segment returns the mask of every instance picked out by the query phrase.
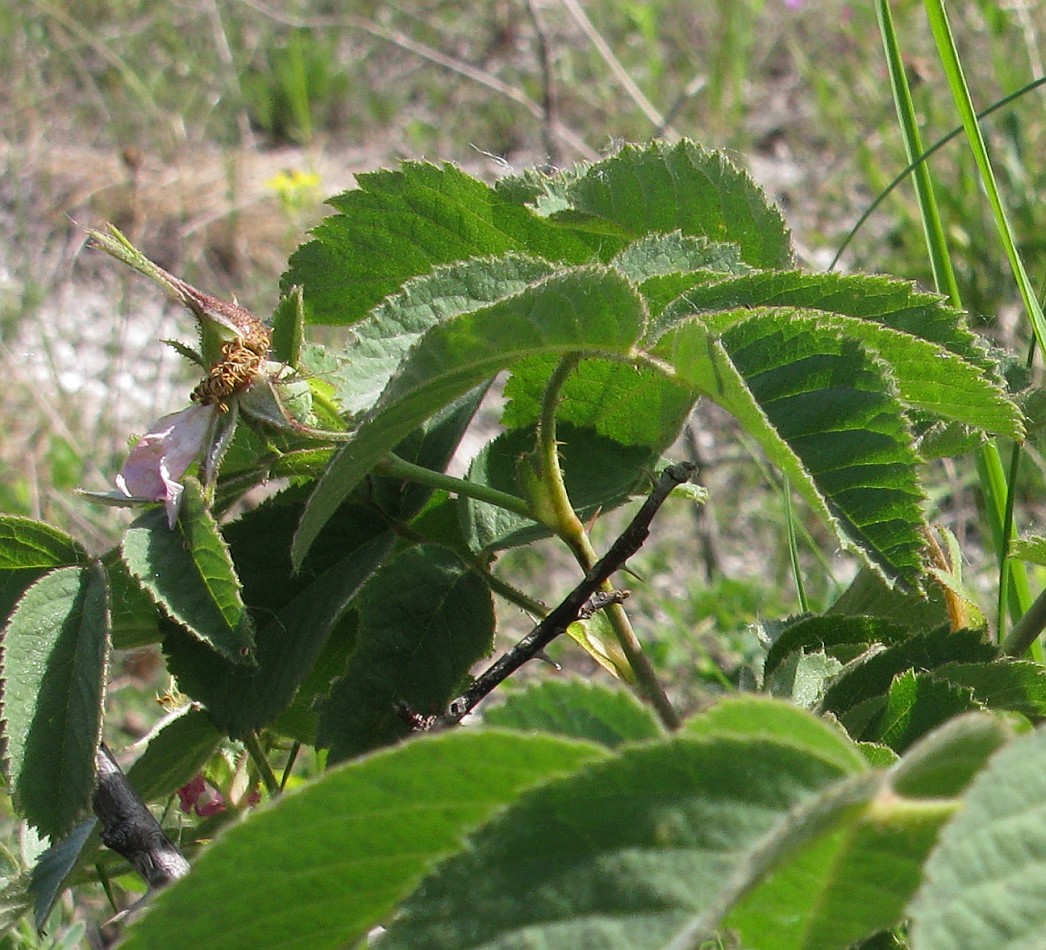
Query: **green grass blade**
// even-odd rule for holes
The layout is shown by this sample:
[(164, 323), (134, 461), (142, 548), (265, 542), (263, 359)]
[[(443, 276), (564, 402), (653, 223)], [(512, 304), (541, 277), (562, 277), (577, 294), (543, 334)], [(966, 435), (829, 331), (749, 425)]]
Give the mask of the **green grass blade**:
[[(928, 167), (916, 158), (924, 153), (912, 99), (888, 2), (878, 0), (876, 7), (897, 108), (898, 118), (908, 158), (913, 164), (914, 182), (935, 281), (939, 290), (948, 294), (954, 306), (962, 306)], [(999, 586), (999, 625), (1004, 624), (1008, 594), (1013, 596), (1015, 614), (1022, 614), (1031, 603), (1026, 574), (1021, 565), (1011, 565), (1006, 556), (1006, 540), (1011, 530), (1006, 516), (1011, 507), (1008, 499), (1010, 491), (996, 445), (987, 443), (979, 452), (978, 469), (991, 531), (1000, 555)], [(954, 47), (952, 42), (949, 47), (954, 68), (948, 67), (948, 58), (942, 55), (963, 119), (963, 126), (969, 138), (971, 125), (976, 134), (984, 160), (984, 165), (978, 160), (979, 167), (991, 174), (983, 142)], [(1013, 251), (1011, 262), (1015, 261), (1024, 274), (1006, 223), (1005, 234)], [(993, 209), (1002, 209), (996, 188)], [(955, 79), (961, 80), (962, 98), (956, 91)]]
[[(960, 306), (960, 295), (953, 268), (928, 166), (924, 162), (913, 169), (913, 180), (935, 283), (938, 289), (948, 294), (954, 306)], [(883, 41), (900, 128), (907, 156), (910, 162), (924, 151), (918, 126), (918, 122), (897, 39), (888, 2), (877, 0), (876, 9)]]
[[(839, 246), (827, 270), (834, 270), (849, 245), (857, 234), (893, 191), (934, 154), (962, 133), (963, 129), (961, 125), (954, 128), (921, 153), (894, 177), (891, 181), (876, 197), (860, 216)], [(1003, 97), (977, 113), (977, 119), (980, 120), (1009, 105), (1026, 94), (1046, 84), (1046, 76), (1041, 76), (1027, 83), (1011, 93)]]
[(942, 63), (975, 161), (1022, 301), (1031, 321), (1034, 334), (1039, 346), (1046, 350), (1046, 321), (1022, 262), (986, 149), (942, 0), (925, 0), (931, 27)]
[[(1029, 317), (1036, 342), (1046, 353), (1046, 319), (1025, 268), (1002, 200), (980, 128), (942, 0), (926, 0), (927, 12), (940, 57), (975, 161), (1023, 304)], [(1001, 479), (1005, 489), (1002, 495), (995, 493), (987, 498), (990, 517), (999, 524), (993, 524), (1000, 561), (999, 633), (1002, 639), (1007, 603), (1006, 592), (1011, 589), (1015, 601), (1010, 610), (1015, 619), (1026, 612), (1032, 604), (1024, 565), (1010, 561), (1008, 554), (1009, 541), (1014, 535), (1012, 494), (1015, 482), (1006, 483), (1004, 474)], [(988, 461), (1002, 473), (1002, 463), (996, 452)], [(1011, 469), (1015, 475), (1017, 457)]]

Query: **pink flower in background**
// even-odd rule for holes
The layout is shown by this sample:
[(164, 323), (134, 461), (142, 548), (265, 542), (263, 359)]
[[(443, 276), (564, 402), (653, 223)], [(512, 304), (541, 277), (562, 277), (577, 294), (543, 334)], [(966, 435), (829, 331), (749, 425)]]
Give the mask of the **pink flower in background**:
[(190, 465), (202, 456), (208, 444), (217, 410), (216, 406), (195, 404), (187, 408), (159, 419), (132, 449), (115, 481), (117, 488), (129, 498), (144, 501), (161, 501), (165, 503), (169, 524), (172, 529), (176, 523), (184, 486), (179, 481)]
[(205, 818), (210, 817), (225, 810), (224, 798), (221, 793), (207, 782), (202, 773), (198, 773), (190, 782), (178, 789), (179, 807), (183, 813), (188, 814), (194, 812), (198, 817)]

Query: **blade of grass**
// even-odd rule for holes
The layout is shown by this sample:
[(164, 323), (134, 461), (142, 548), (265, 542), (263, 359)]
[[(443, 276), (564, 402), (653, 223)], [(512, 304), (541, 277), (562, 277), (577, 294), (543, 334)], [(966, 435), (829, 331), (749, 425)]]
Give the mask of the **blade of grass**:
[[(831, 271), (835, 269), (847, 248), (862, 228), (881, 206), (894, 190), (902, 184), (916, 169), (942, 148), (963, 133), (963, 128), (960, 124), (938, 140), (902, 169), (876, 197), (860, 216), (841, 243), (827, 269)], [(978, 121), (1009, 105), (1023, 96), (1046, 84), (1046, 76), (1040, 76), (976, 113)]]
[[(1046, 344), (1046, 319), (1023, 264), (996, 180), (942, 0), (924, 0), (937, 49), (974, 159), (1021, 299), (1030, 320), (1034, 338), (1041, 350)], [(1011, 467), (1011, 478), (1007, 484), (1001, 472), (1001, 459), (998, 464), (1006, 489), (1005, 502), (999, 517), (999, 526), (992, 528), (999, 546), (1000, 570), (1000, 602), (999, 631), (1000, 639), (1004, 639), (1003, 626), (1006, 614), (1006, 590), (1012, 590), (1017, 602), (1009, 607), (1014, 619), (1026, 613), (1032, 604), (1024, 565), (1010, 560), (1008, 543), (1013, 536), (1013, 504), (1014, 482), (1019, 460), (1020, 447), (1015, 447)], [(1034, 650), (1037, 660), (1042, 658), (1042, 647), (1036, 643)]]
[(782, 489), (785, 511), (785, 519), (789, 557), (801, 613), (808, 613), (810, 609), (800, 564), (794, 513), (792, 508), (790, 483), (787, 474), (783, 480)]
[[(902, 137), (913, 174), (913, 181), (937, 290), (947, 294), (954, 306), (961, 307), (962, 303), (933, 187), (929, 166), (916, 157), (925, 154), (888, 0), (877, 0), (876, 7)], [(1008, 540), (1012, 530), (1012, 484), (1007, 480), (997, 446), (988, 442), (978, 450), (978, 473), (991, 532), (999, 556), (998, 601), (999, 638), (1002, 638), (1008, 610), (1013, 610), (1015, 619), (1030, 607), (1031, 599), (1026, 574), (1022, 565), (1012, 563), (1008, 556)]]
[(965, 134), (980, 175), (1016, 284), (1039, 347), (1046, 352), (1046, 319), (1024, 267), (998, 187), (959, 58), (942, 0), (925, 0), (931, 28), (952, 94), (961, 119)]
[[(937, 290), (948, 295), (954, 306), (961, 306), (960, 293), (951, 262), (946, 238), (934, 192), (928, 163), (917, 163), (913, 171), (913, 180), (935, 283)], [(887, 0), (877, 0), (876, 9), (888, 65), (891, 85), (906, 154), (910, 163), (924, 151), (913, 102)]]

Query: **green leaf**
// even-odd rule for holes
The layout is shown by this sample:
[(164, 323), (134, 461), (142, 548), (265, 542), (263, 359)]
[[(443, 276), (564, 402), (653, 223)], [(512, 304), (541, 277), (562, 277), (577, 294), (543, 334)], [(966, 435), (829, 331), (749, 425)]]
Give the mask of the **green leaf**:
[[(788, 822), (783, 822), (728, 889), (724, 906), (732, 894), (740, 895), (720, 925), (739, 935), (742, 946), (777, 950), (852, 946), (856, 941), (900, 923), (909, 900), (922, 879), (923, 863), (943, 824), (952, 817), (960, 805), (955, 797), (963, 792), (972, 774), (1005, 739), (1006, 732), (985, 716), (963, 716), (921, 741), (906, 758), (886, 772), (872, 772), (826, 788), (816, 797), (800, 804)], [(688, 932), (695, 935), (710, 916), (693, 922)]]
[(950, 663), (935, 669), (934, 676), (954, 685), (971, 689), (975, 698), (990, 709), (1011, 710), (1022, 713), (1035, 721), (1046, 718), (1046, 668), (1035, 662), (1000, 658), (988, 663)]
[(996, 648), (986, 642), (980, 632), (967, 630), (953, 632), (946, 628), (935, 631), (914, 635), (891, 646), (872, 650), (848, 664), (826, 691), (821, 705), (823, 710), (842, 715), (857, 705), (870, 699), (886, 696), (894, 677), (910, 669), (931, 670), (951, 662), (988, 662), (997, 655)]
[(843, 664), (833, 656), (817, 649), (811, 652), (799, 652), (790, 654), (786, 660), (775, 667), (774, 672), (764, 678), (763, 688), (773, 697), (787, 699), (804, 709), (814, 709), (823, 697), (826, 686), (842, 668)]
[(918, 739), (953, 717), (980, 707), (973, 697), (971, 690), (962, 688), (928, 674), (909, 669), (897, 675), (891, 684), (882, 714), (870, 729), (862, 733), (865, 738), (885, 744), (901, 754)]
[(786, 324), (794, 324), (786, 331), (789, 336), (830, 333), (843, 342), (857, 343), (888, 365), (899, 396), (906, 407), (942, 420), (956, 422), (1018, 440), (1024, 437), (1023, 417), (1016, 404), (1007, 396), (1000, 382), (987, 377), (984, 367), (954, 354), (941, 345), (889, 327), (850, 316), (787, 308), (760, 308), (754, 312), (746, 308), (704, 314), (701, 325), (730, 342), (731, 330), (756, 318), (781, 328)]
[(757, 738), (791, 745), (831, 763), (847, 774), (858, 774), (866, 770), (867, 764), (858, 747), (840, 727), (790, 704), (758, 695), (725, 698), (688, 722), (685, 727), (687, 735), (715, 737)]
[(223, 738), (204, 711), (187, 707), (159, 724), (149, 737), (146, 749), (127, 771), (127, 778), (143, 800), (149, 802), (162, 800), (193, 778), (214, 754)]
[(1046, 566), (1046, 538), (1037, 536), (1021, 539), (1016, 539), (1011, 542), (1010, 549), (1010, 556), (1015, 559), (1035, 564), (1041, 566)]
[(939, 627), (950, 621), (947, 604), (939, 586), (932, 585), (924, 598), (917, 593), (888, 587), (880, 573), (862, 568), (849, 586), (827, 612), (827, 616), (836, 618), (841, 617), (867, 615), (913, 630)]
[(462, 314), (477, 310), (522, 291), (529, 285), (550, 275), (552, 267), (544, 262), (512, 255), (495, 259), (471, 260), (443, 267), (408, 282), (401, 291), (387, 298), (354, 326), (350, 343), (341, 354), (346, 361), (345, 368), (339, 375), (336, 390), (337, 398), (345, 411), (356, 413), (370, 408), (411, 348), (430, 328)]
[(1046, 928), (1046, 902), (1042, 900), (1043, 855), (1046, 851), (1046, 731), (1040, 730), (1000, 751), (975, 778), (957, 816), (942, 832), (938, 846), (925, 864), (925, 882), (911, 906), (913, 945), (923, 950), (982, 950), (1014, 950), (1039, 946)]
[(76, 541), (58, 529), (46, 524), (23, 517), (0, 515), (0, 618), (6, 618), (18, 599), (35, 581), (54, 568), (85, 564), (88, 560), (86, 552)]
[[(560, 402), (557, 406), (557, 420), (577, 426), (594, 429), (598, 434), (627, 446), (644, 446), (657, 453), (663, 452), (675, 441), (693, 408), (697, 395), (691, 387), (680, 384), (658, 369), (599, 359), (581, 360), (562, 388)], [(505, 387), (506, 404), (501, 421), (508, 428), (527, 428), (536, 424), (546, 384), (558, 360), (547, 357), (533, 357), (516, 364)]]
[(536, 789), (475, 833), (464, 852), (439, 866), (406, 903), (382, 940), (388, 948), (491, 946), (606, 947), (663, 947), (697, 914), (712, 908), (731, 880), (800, 803), (847, 775), (834, 764), (786, 742), (714, 735), (703, 739), (680, 738), (624, 748), (617, 757)]
[(225, 542), (213, 517), (207, 509), (199, 484), (187, 478), (181, 511), (175, 530), (169, 529), (164, 511), (148, 511), (135, 520), (125, 533), (121, 552), (127, 567), (163, 610), (201, 642), (228, 659), (241, 664), (254, 663), (254, 629), (240, 593), (240, 584)]
[(741, 261), (741, 249), (734, 243), (713, 243), (702, 237), (687, 236), (678, 231), (670, 233), (658, 233), (648, 234), (635, 241), (612, 258), (610, 263), (636, 283), (644, 284), (654, 278), (702, 272), (707, 279), (718, 273), (736, 275), (748, 273), (751, 269)]
[(80, 823), (70, 833), (40, 855), (31, 872), (29, 887), (29, 894), (32, 899), (34, 922), (38, 930), (42, 932), (57, 900), (65, 888), (66, 883), (81, 861), (85, 853), (91, 850), (86, 847), (98, 823), (93, 817)]
[(846, 948), (882, 929), (901, 923), (906, 905), (920, 882), (922, 865), (944, 822), (955, 812), (952, 802), (920, 802), (901, 799), (880, 783), (865, 781), (824, 793), (814, 804), (801, 807), (790, 828), (770, 847), (747, 876), (752, 885), (720, 923), (723, 928), (738, 935), (742, 946), (770, 950)]
[(885, 277), (858, 274), (812, 273), (779, 270), (753, 273), (706, 283), (692, 288), (657, 324), (661, 332), (685, 314), (771, 307), (811, 309), (866, 320), (939, 345), (956, 355), (987, 370), (996, 370), (982, 341), (968, 328), (964, 314), (951, 306), (939, 295), (922, 292), (912, 283)]
[(127, 566), (116, 550), (106, 556), (105, 562), (107, 570), (112, 614), (112, 641), (114, 649), (133, 649), (160, 641), (163, 635), (161, 629), (162, 613), (137, 580), (130, 574)]
[(497, 256), (511, 253), (530, 254), (570, 263), (581, 263), (592, 258), (590, 245), (453, 166), (406, 162), (399, 171), (382, 170), (357, 176), (358, 189), (344, 193), (328, 201), (338, 211), (313, 230), (314, 239), (302, 245), (292, 256), (281, 285), (285, 292), (293, 285), (303, 286), (307, 320), (312, 323), (341, 325), (356, 322), (384, 297), (399, 290), (405, 281), (441, 265), (478, 256)]
[(849, 662), (865, 652), (873, 644), (895, 644), (905, 639), (908, 630), (896, 623), (873, 616), (842, 616), (829, 615), (802, 617), (788, 623), (777, 633), (764, 661), (764, 677), (771, 676), (787, 657), (795, 653), (808, 652), (824, 652), (845, 663)]
[(1022, 414), (998, 382), (988, 377), (984, 368), (950, 352), (942, 346), (890, 328), (844, 316), (824, 315), (808, 316), (805, 311), (794, 315), (798, 320), (809, 320), (820, 329), (837, 332), (843, 339), (858, 340), (871, 352), (888, 364), (895, 379), (901, 399), (913, 410), (1021, 441), (1025, 434)]
[(781, 319), (774, 312), (754, 315), (731, 327), (720, 341), (696, 321), (672, 330), (660, 340), (655, 353), (673, 364), (681, 380), (696, 386), (733, 413), (818, 513), (832, 526), (843, 544), (859, 552), (889, 579), (916, 587), (921, 574), (924, 522), (913, 437), (886, 364), (854, 340), (841, 339), (833, 330), (819, 330), (813, 321)]
[(8, 878), (0, 885), (0, 937), (6, 937), (15, 927), (32, 906), (32, 898), (27, 889), (26, 876), (24, 874)]
[(375, 510), (352, 504), (343, 505), (321, 535), (312, 554), (297, 575), (292, 572), (289, 556), (290, 538), (300, 516), (304, 491), (292, 489), (277, 496), (225, 529), (243, 581), (244, 596), (258, 622), (256, 665), (253, 669), (219, 660), (207, 647), (179, 630), (173, 630), (163, 644), (170, 669), (183, 691), (205, 705), (214, 724), (228, 735), (240, 738), (269, 724), (286, 708), (321, 653), (333, 627), (365, 583), (390, 552), (394, 539), (383, 518)]
[(745, 263), (760, 268), (783, 268), (793, 261), (789, 234), (780, 213), (746, 173), (736, 168), (720, 152), (712, 152), (686, 140), (673, 146), (659, 143), (644, 147), (627, 146), (610, 159), (592, 165), (566, 192), (575, 210), (612, 222), (636, 238), (654, 232), (680, 231), (683, 235), (704, 237), (713, 242), (737, 243)]
[(625, 691), (615, 690), (578, 680), (550, 680), (509, 695), (503, 702), (484, 711), (483, 722), (491, 726), (518, 730), (548, 732), (571, 738), (584, 739), (613, 749), (625, 742), (635, 742), (660, 737), (661, 731), (650, 712)]
[(954, 718), (917, 742), (894, 767), (892, 786), (898, 794), (911, 798), (946, 798), (962, 795), (989, 758), (1012, 738), (1012, 730), (1003, 719), (979, 713), (968, 713)]
[(596, 746), (549, 737), (468, 730), (420, 739), (330, 772), (297, 793), (283, 797), (229, 830), (199, 858), (190, 876), (158, 895), (148, 914), (132, 927), (123, 946), (128, 950), (162, 946), (169, 950), (230, 950), (280, 948), (297, 945), (316, 950), (354, 945), (387, 916), (433, 863), (457, 850), (462, 836), (529, 787), (570, 771), (605, 754)]
[(540, 353), (615, 353), (628, 358), (645, 324), (645, 307), (629, 283), (615, 271), (594, 266), (559, 273), (512, 297), (431, 328), (415, 346), (352, 441), (334, 459), (309, 502), (294, 544), (294, 561), (298, 565), (321, 527), (342, 501), (384, 455), (438, 409), (520, 359)]
[(404, 550), (384, 566), (363, 591), (359, 606), (360, 624), (357, 643), (344, 677), (336, 683), (321, 711), (319, 744), (329, 749), (332, 762), (389, 744), (409, 734), (411, 727), (397, 711), (402, 705), (422, 716), (440, 714), (464, 682), (471, 666), (493, 649), (494, 616), (489, 589), (484, 579), (465, 565), (454, 553), (430, 544)]
[(102, 708), (109, 646), (109, 611), (105, 572), (99, 563), (86, 567), (67, 567), (54, 570), (35, 583), (20, 600), (4, 631), (2, 669), (6, 773), (13, 800), (20, 813), (43, 834), (56, 839), (69, 832), (89, 808), (95, 773), (95, 756), (101, 737)]
[(278, 303), (273, 315), (272, 326), (271, 358), (294, 368), (298, 367), (302, 347), (304, 340), (304, 305), (300, 287), (291, 287)]
[(316, 746), (319, 727), (319, 709), (324, 699), (329, 695), (332, 685), (344, 675), (350, 654), (355, 647), (358, 628), (358, 614), (350, 608), (335, 625), (314, 665), (299, 687), (292, 701), (268, 728), (272, 731), (287, 736), (305, 745)]

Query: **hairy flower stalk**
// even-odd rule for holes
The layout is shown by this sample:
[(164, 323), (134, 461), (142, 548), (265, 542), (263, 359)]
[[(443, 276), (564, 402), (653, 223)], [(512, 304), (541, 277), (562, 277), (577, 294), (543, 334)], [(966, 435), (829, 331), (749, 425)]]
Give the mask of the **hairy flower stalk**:
[(107, 232), (89, 231), (93, 244), (159, 283), (170, 295), (193, 313), (200, 327), (200, 354), (178, 347), (208, 370), (191, 394), (192, 405), (155, 421), (135, 444), (115, 480), (117, 492), (87, 494), (111, 504), (164, 503), (171, 529), (176, 524), (184, 487), (181, 480), (192, 465), (201, 463), (200, 479), (208, 489), (217, 478), (218, 463), (234, 431), (239, 401), (257, 380), (266, 380), (271, 388), (273, 381), (268, 378), (271, 333), (262, 321), (238, 304), (222, 301), (195, 288), (149, 261), (117, 230), (110, 226)]

